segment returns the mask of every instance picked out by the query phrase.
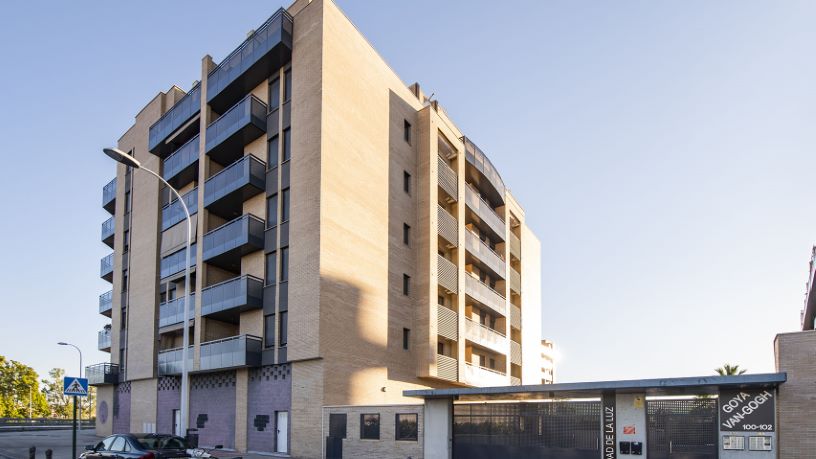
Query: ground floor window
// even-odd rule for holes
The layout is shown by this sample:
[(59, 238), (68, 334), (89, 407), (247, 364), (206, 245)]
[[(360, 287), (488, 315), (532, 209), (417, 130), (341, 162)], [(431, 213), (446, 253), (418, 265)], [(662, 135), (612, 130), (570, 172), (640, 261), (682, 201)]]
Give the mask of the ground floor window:
[(360, 439), (373, 439), (378, 440), (380, 437), (380, 414), (361, 414), (360, 423)]
[(415, 413), (403, 413), (401, 414), (396, 414), (395, 440), (412, 441), (418, 441), (418, 415)]
[(337, 413), (329, 414), (329, 436), (336, 438), (346, 438), (346, 430), (347, 418), (346, 414)]

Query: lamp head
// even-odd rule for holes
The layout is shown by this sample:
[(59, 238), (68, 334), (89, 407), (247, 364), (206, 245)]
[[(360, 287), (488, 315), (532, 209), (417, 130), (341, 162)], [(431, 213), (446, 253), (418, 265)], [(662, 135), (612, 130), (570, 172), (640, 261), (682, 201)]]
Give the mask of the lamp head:
[(116, 148), (110, 147), (112, 148), (103, 148), (103, 152), (108, 156), (118, 162), (137, 169), (141, 167), (140, 162), (132, 156)]
[(69, 344), (64, 342), (59, 342), (56, 344), (61, 345), (63, 345), (64, 346)]

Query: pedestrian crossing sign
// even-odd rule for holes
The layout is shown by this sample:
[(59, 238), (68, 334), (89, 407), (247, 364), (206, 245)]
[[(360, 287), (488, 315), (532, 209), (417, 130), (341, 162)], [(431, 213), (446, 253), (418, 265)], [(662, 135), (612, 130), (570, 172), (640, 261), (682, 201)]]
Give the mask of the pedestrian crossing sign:
[(88, 382), (87, 378), (68, 377), (64, 377), (63, 384), (64, 392), (63, 390), (64, 395), (71, 396), (88, 396)]

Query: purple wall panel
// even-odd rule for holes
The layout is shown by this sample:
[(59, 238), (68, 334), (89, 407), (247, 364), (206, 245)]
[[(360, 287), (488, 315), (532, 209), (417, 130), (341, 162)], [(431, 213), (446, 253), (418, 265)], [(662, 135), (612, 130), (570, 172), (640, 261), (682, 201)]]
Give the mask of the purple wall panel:
[[(247, 445), (249, 451), (258, 452), (274, 452), (276, 437), (276, 411), (291, 411), (291, 368), (289, 364), (266, 366), (249, 370), (248, 393)], [(287, 430), (291, 432), (291, 428)]]
[(131, 396), (131, 382), (125, 382), (116, 386), (114, 391), (113, 410), (112, 408), (113, 420), (112, 429), (113, 433), (128, 433), (130, 430), (130, 418)]
[(180, 378), (176, 377), (161, 377), (158, 382), (157, 407), (157, 417), (156, 421), (158, 433), (173, 434), (173, 411), (180, 408)]
[(225, 372), (212, 373), (190, 376), (190, 411), (189, 426), (198, 430), (200, 446), (213, 446), (220, 443), (226, 448), (234, 448), (236, 399), (235, 390), (236, 378), (234, 370)]

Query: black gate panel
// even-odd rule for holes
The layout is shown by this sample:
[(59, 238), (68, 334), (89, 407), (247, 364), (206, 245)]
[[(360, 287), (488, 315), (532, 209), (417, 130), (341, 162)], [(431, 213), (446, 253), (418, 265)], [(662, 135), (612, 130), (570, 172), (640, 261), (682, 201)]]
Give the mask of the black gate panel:
[(584, 402), (561, 402), (462, 404), (454, 404), (453, 459), (519, 459), (526, 458), (555, 459), (598, 459), (600, 455), (600, 403), (596, 401)]
[(718, 459), (718, 437), (717, 400), (708, 398), (698, 398), (696, 399), (647, 400), (647, 440), (648, 458), (653, 459)]

